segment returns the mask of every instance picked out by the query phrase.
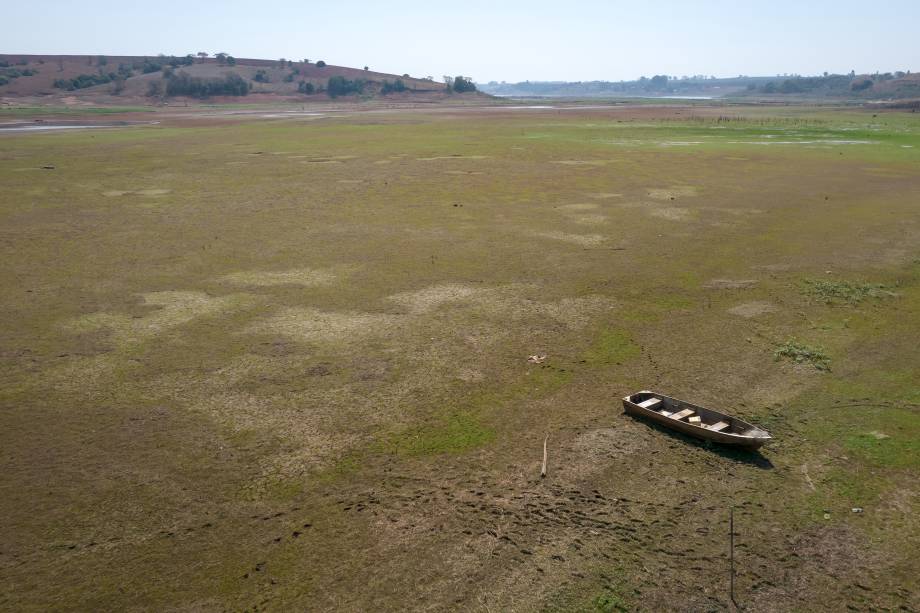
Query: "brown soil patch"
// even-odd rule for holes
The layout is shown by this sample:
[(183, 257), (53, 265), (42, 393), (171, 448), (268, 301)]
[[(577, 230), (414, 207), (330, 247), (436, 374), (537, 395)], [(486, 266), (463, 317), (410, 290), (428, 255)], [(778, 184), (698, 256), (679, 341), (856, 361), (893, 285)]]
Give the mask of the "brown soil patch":
[(250, 300), (246, 295), (234, 295), (215, 297), (202, 292), (188, 291), (164, 291), (142, 294), (144, 304), (156, 308), (148, 314), (140, 317), (133, 317), (127, 314), (100, 312), (87, 315), (71, 321), (66, 325), (70, 330), (80, 332), (101, 329), (108, 329), (119, 346), (143, 341), (169, 329), (192, 321), (198, 318), (215, 315), (243, 305)]
[(284, 309), (272, 316), (249, 327), (246, 331), (258, 333), (270, 332), (309, 342), (339, 342), (347, 340), (353, 340), (391, 328), (399, 322), (399, 317), (391, 315), (355, 312), (329, 312), (311, 308), (291, 307)]
[(692, 186), (675, 186), (667, 188), (652, 188), (647, 191), (647, 196), (656, 200), (675, 200), (679, 198), (697, 196), (698, 189)]
[(491, 156), (479, 155), (451, 155), (447, 156), (438, 156), (415, 158), (419, 161), (428, 161), (451, 160), (480, 160), (487, 159)]
[(525, 293), (535, 288), (527, 285), (511, 285), (495, 288), (482, 288), (458, 284), (445, 284), (393, 295), (387, 299), (404, 306), (412, 315), (423, 315), (434, 311), (447, 304), (465, 305), (497, 320), (518, 319), (528, 317), (546, 317), (565, 324), (571, 328), (578, 328), (586, 325), (591, 318), (603, 311), (614, 307), (613, 300), (600, 296), (567, 297), (554, 302), (542, 302), (524, 298)]
[(261, 287), (288, 285), (298, 285), (306, 287), (313, 287), (330, 285), (339, 279), (340, 275), (331, 269), (316, 269), (304, 268), (281, 271), (248, 271), (231, 273), (216, 279), (220, 283), (225, 283), (237, 285)]
[(748, 279), (744, 280), (722, 279), (713, 279), (703, 285), (703, 288), (720, 290), (725, 289), (746, 289), (752, 287), (758, 283), (758, 281)]
[(751, 318), (768, 313), (774, 312), (778, 309), (776, 306), (768, 302), (758, 301), (744, 303), (728, 309), (729, 314), (737, 315), (746, 318)]
[(390, 296), (388, 300), (398, 303), (407, 309), (410, 313), (417, 314), (427, 313), (445, 304), (460, 301), (468, 300), (476, 296), (481, 296), (489, 290), (458, 284), (445, 284), (427, 287), (418, 291), (404, 292)]
[(588, 193), (588, 197), (596, 199), (607, 199), (618, 198), (624, 195), (620, 193), (615, 193), (602, 192), (589, 194)]
[(571, 166), (590, 166), (594, 167), (607, 165), (608, 161), (606, 160), (554, 160), (553, 163), (562, 165)]
[(540, 237), (575, 244), (584, 247), (595, 247), (604, 243), (608, 239), (604, 236), (595, 234), (586, 235), (569, 233), (558, 231), (552, 231), (548, 232), (536, 233), (534, 235)]
[(158, 196), (167, 194), (172, 192), (172, 189), (157, 188), (155, 189), (131, 190), (112, 190), (104, 191), (103, 195), (107, 197), (119, 197), (131, 194), (146, 196)]
[(599, 225), (606, 224), (608, 220), (608, 216), (597, 214), (593, 215), (583, 215), (573, 216), (572, 219), (575, 223), (583, 225)]
[(662, 219), (673, 221), (687, 221), (695, 216), (693, 211), (686, 209), (671, 207), (655, 209), (649, 210), (649, 215)]
[(573, 204), (560, 205), (558, 208), (563, 210), (574, 211), (586, 211), (595, 210), (599, 208), (598, 204), (590, 203), (577, 203)]

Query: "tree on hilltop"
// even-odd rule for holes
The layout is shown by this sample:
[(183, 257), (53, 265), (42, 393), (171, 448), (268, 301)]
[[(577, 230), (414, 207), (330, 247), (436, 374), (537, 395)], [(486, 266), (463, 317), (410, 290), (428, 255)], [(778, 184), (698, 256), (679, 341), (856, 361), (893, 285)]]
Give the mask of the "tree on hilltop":
[(476, 86), (471, 77), (458, 76), (453, 78), (452, 83), (453, 91), (458, 93), (473, 92), (477, 90)]

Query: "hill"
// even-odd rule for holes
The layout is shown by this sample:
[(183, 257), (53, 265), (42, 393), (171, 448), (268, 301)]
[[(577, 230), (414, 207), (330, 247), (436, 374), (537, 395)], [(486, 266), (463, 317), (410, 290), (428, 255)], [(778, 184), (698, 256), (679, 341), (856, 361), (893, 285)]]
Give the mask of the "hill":
[(0, 97), (71, 97), (93, 101), (103, 101), (108, 98), (129, 99), (160, 99), (178, 97), (203, 98), (251, 96), (257, 99), (295, 99), (300, 101), (345, 96), (440, 99), (456, 93), (429, 77), (420, 78), (328, 64), (323, 61), (238, 58), (222, 54), (216, 57), (178, 56), (0, 55)]

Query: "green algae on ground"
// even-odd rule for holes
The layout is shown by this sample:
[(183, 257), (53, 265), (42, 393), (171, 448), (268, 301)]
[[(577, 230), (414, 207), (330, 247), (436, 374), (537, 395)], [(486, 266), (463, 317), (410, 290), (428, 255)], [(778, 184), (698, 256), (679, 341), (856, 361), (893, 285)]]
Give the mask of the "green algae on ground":
[(401, 434), (391, 442), (397, 453), (412, 455), (424, 455), (446, 453), (461, 453), (479, 447), (493, 440), (495, 436), (495, 431), (485, 426), (471, 414), (462, 412), (450, 415), (431, 425), (423, 428), (408, 431)]
[(602, 331), (584, 354), (584, 359), (591, 365), (620, 365), (633, 359), (640, 355), (640, 348), (625, 330), (607, 328)]

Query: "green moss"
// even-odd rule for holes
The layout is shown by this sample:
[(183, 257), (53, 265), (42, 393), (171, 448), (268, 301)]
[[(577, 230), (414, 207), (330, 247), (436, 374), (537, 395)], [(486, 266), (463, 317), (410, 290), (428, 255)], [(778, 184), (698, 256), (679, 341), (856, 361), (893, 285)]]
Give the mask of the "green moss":
[(362, 457), (356, 454), (350, 454), (338, 460), (333, 466), (314, 475), (314, 479), (318, 482), (323, 483), (331, 483), (348, 477), (358, 472), (362, 465)]
[(302, 479), (277, 475), (272, 475), (257, 479), (245, 485), (240, 492), (240, 499), (249, 501), (287, 502), (300, 497), (304, 491), (304, 483)]
[(598, 336), (592, 345), (584, 354), (584, 358), (589, 364), (596, 365), (622, 364), (639, 356), (641, 352), (639, 346), (635, 343), (627, 332), (617, 329), (605, 329)]
[(628, 611), (630, 610), (626, 603), (625, 599), (619, 594), (615, 592), (607, 591), (594, 599), (594, 610), (600, 613), (613, 613), (619, 611)]
[(885, 483), (879, 479), (868, 479), (849, 468), (841, 467), (832, 469), (821, 483), (819, 487), (826, 489), (829, 496), (825, 497), (825, 508), (845, 508), (869, 504), (877, 500), (884, 489)]
[(891, 369), (867, 369), (845, 378), (835, 378), (828, 383), (827, 390), (831, 395), (846, 399), (869, 398), (874, 401), (920, 403), (920, 388), (916, 383), (920, 378), (920, 370), (908, 368), (904, 369), (893, 368)]
[(920, 468), (920, 417), (915, 412), (905, 409), (880, 409), (875, 410), (872, 420), (860, 419), (860, 426), (864, 431), (848, 435), (844, 440), (844, 446), (850, 452), (873, 465), (897, 468)]
[(582, 613), (608, 613), (623, 612), (632, 610), (632, 604), (626, 594), (627, 590), (623, 568), (603, 568), (595, 570), (595, 576), (584, 579), (572, 586), (561, 589), (550, 597), (543, 609), (547, 613), (577, 612)]
[(438, 423), (407, 431), (397, 437), (392, 442), (398, 453), (409, 455), (425, 455), (445, 453), (461, 453), (474, 448), (479, 447), (491, 441), (495, 435), (494, 430), (483, 425), (474, 415), (464, 412), (459, 412), (446, 417)]
[(648, 323), (658, 321), (674, 311), (680, 311), (692, 308), (696, 303), (691, 299), (683, 295), (655, 292), (640, 292), (638, 296), (638, 300), (623, 310), (621, 317), (626, 321), (640, 323)]

